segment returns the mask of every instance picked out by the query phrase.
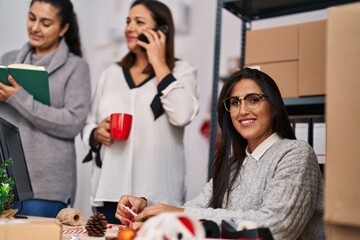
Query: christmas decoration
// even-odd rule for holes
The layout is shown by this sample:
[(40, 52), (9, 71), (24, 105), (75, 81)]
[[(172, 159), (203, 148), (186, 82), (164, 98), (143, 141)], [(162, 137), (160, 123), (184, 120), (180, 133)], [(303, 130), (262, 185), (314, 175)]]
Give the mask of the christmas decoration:
[(107, 223), (108, 223), (104, 214), (100, 213), (96, 213), (90, 217), (85, 226), (85, 228), (87, 231), (89, 236), (99, 237), (103, 237), (105, 234), (107, 227)]
[(174, 213), (171, 212), (167, 213), (162, 213), (147, 220), (141, 227), (137, 233), (136, 240), (162, 239), (179, 239), (186, 240), (205, 239), (205, 230), (201, 223), (196, 219), (191, 218), (183, 213)]
[(13, 180), (9, 177), (7, 173), (6, 168), (12, 164), (12, 160), (10, 159), (9, 159), (4, 162), (5, 163), (0, 164), (0, 218), (4, 213), (5, 215), (5, 212), (10, 210), (14, 195), (13, 194), (13, 190), (14, 184)]
[(119, 231), (118, 236), (118, 240), (133, 240), (136, 236), (136, 231), (133, 229), (129, 227), (128, 227), (124, 228), (125, 229)]

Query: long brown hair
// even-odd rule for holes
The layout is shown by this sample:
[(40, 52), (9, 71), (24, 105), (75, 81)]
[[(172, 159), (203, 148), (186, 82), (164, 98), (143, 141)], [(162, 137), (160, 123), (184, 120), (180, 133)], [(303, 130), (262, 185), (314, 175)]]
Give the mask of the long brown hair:
[[(168, 29), (168, 32), (166, 44), (166, 61), (168, 66), (171, 70), (174, 68), (175, 64), (174, 41), (175, 30), (174, 27), (173, 18), (170, 9), (164, 4), (156, 0), (136, 0), (131, 5), (130, 9), (137, 5), (144, 5), (151, 13), (153, 18), (158, 26), (161, 25), (167, 25)], [(129, 51), (120, 62), (117, 63), (124, 68), (130, 68), (135, 62), (136, 56), (133, 52)], [(154, 70), (149, 63), (142, 73), (154, 74)]]
[(246, 68), (236, 72), (227, 79), (224, 84), (220, 93), (217, 106), (218, 122), (222, 132), (220, 145), (214, 157), (213, 168), (212, 172), (213, 176), (213, 195), (208, 207), (217, 208), (222, 208), (225, 199), (227, 205), (229, 201), (229, 196), (234, 187), (235, 181), (239, 175), (241, 167), (246, 155), (247, 140), (239, 134), (233, 125), (229, 112), (226, 111), (223, 104), (223, 100), (230, 96), (231, 91), (235, 84), (243, 79), (250, 79), (254, 80), (266, 95), (272, 109), (275, 114), (273, 120), (272, 125), (273, 131), (283, 138), (296, 139), (295, 135), (291, 126), (283, 100), (278, 87), (273, 79), (265, 73), (255, 69)]

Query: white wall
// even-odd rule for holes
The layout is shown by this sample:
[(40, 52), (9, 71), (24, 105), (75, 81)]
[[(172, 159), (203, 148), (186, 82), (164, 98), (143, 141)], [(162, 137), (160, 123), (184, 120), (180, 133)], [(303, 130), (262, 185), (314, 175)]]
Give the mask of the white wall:
[[(209, 107), (213, 74), (216, 0), (163, 0), (173, 11), (175, 21), (178, 25), (181, 18), (181, 4), (187, 4), (190, 8), (189, 19), (190, 23), (187, 35), (181, 34), (176, 35), (176, 52), (178, 57), (183, 58), (191, 62), (198, 70), (201, 109), (197, 118), (187, 127), (185, 135), (185, 143), (187, 163), (187, 200), (198, 194), (207, 179), (207, 174), (209, 149), (207, 140), (199, 134), (199, 129), (203, 121), (209, 117)], [(102, 69), (117, 60), (126, 53), (127, 49), (122, 43), (111, 41), (110, 33), (112, 28), (112, 35), (118, 36), (122, 34), (126, 16), (131, 0), (73, 0), (74, 6), (78, 16), (85, 57), (91, 68), (92, 83), (94, 87)], [(0, 0), (0, 55), (9, 50), (20, 48), (27, 41), (26, 28), (26, 18), (30, 0)], [(220, 66), (220, 75), (224, 76), (227, 72), (227, 58), (240, 55), (240, 48), (241, 20), (223, 9)], [(87, 218), (91, 213), (89, 201), (90, 183), (90, 164), (80, 164), (86, 152), (78, 137), (76, 143), (77, 150), (78, 176), (77, 193), (75, 207), (81, 209)], [(252, 29), (291, 24), (308, 21), (312, 21), (326, 18), (326, 10), (313, 12), (252, 22)]]

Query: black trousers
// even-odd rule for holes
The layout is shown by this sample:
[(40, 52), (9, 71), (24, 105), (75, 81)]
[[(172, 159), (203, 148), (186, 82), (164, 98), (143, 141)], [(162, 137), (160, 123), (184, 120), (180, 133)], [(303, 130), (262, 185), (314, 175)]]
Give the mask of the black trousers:
[(104, 202), (104, 206), (102, 207), (93, 207), (93, 212), (100, 212), (104, 214), (108, 223), (115, 224), (121, 224), (121, 221), (115, 217), (116, 210), (118, 202)]

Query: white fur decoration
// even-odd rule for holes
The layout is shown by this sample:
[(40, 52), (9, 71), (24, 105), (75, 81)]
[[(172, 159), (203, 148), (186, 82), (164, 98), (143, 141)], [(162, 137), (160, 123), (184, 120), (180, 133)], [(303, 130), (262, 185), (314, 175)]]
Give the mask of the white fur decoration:
[(257, 227), (256, 223), (251, 221), (242, 221), (238, 224), (237, 229), (237, 231), (248, 230), (252, 229), (256, 229)]
[(198, 219), (194, 219), (182, 213), (162, 213), (147, 220), (141, 227), (137, 233), (135, 240), (153, 240), (166, 239), (170, 240), (177, 239), (188, 240), (192, 240), (205, 239), (205, 232), (204, 228)]

